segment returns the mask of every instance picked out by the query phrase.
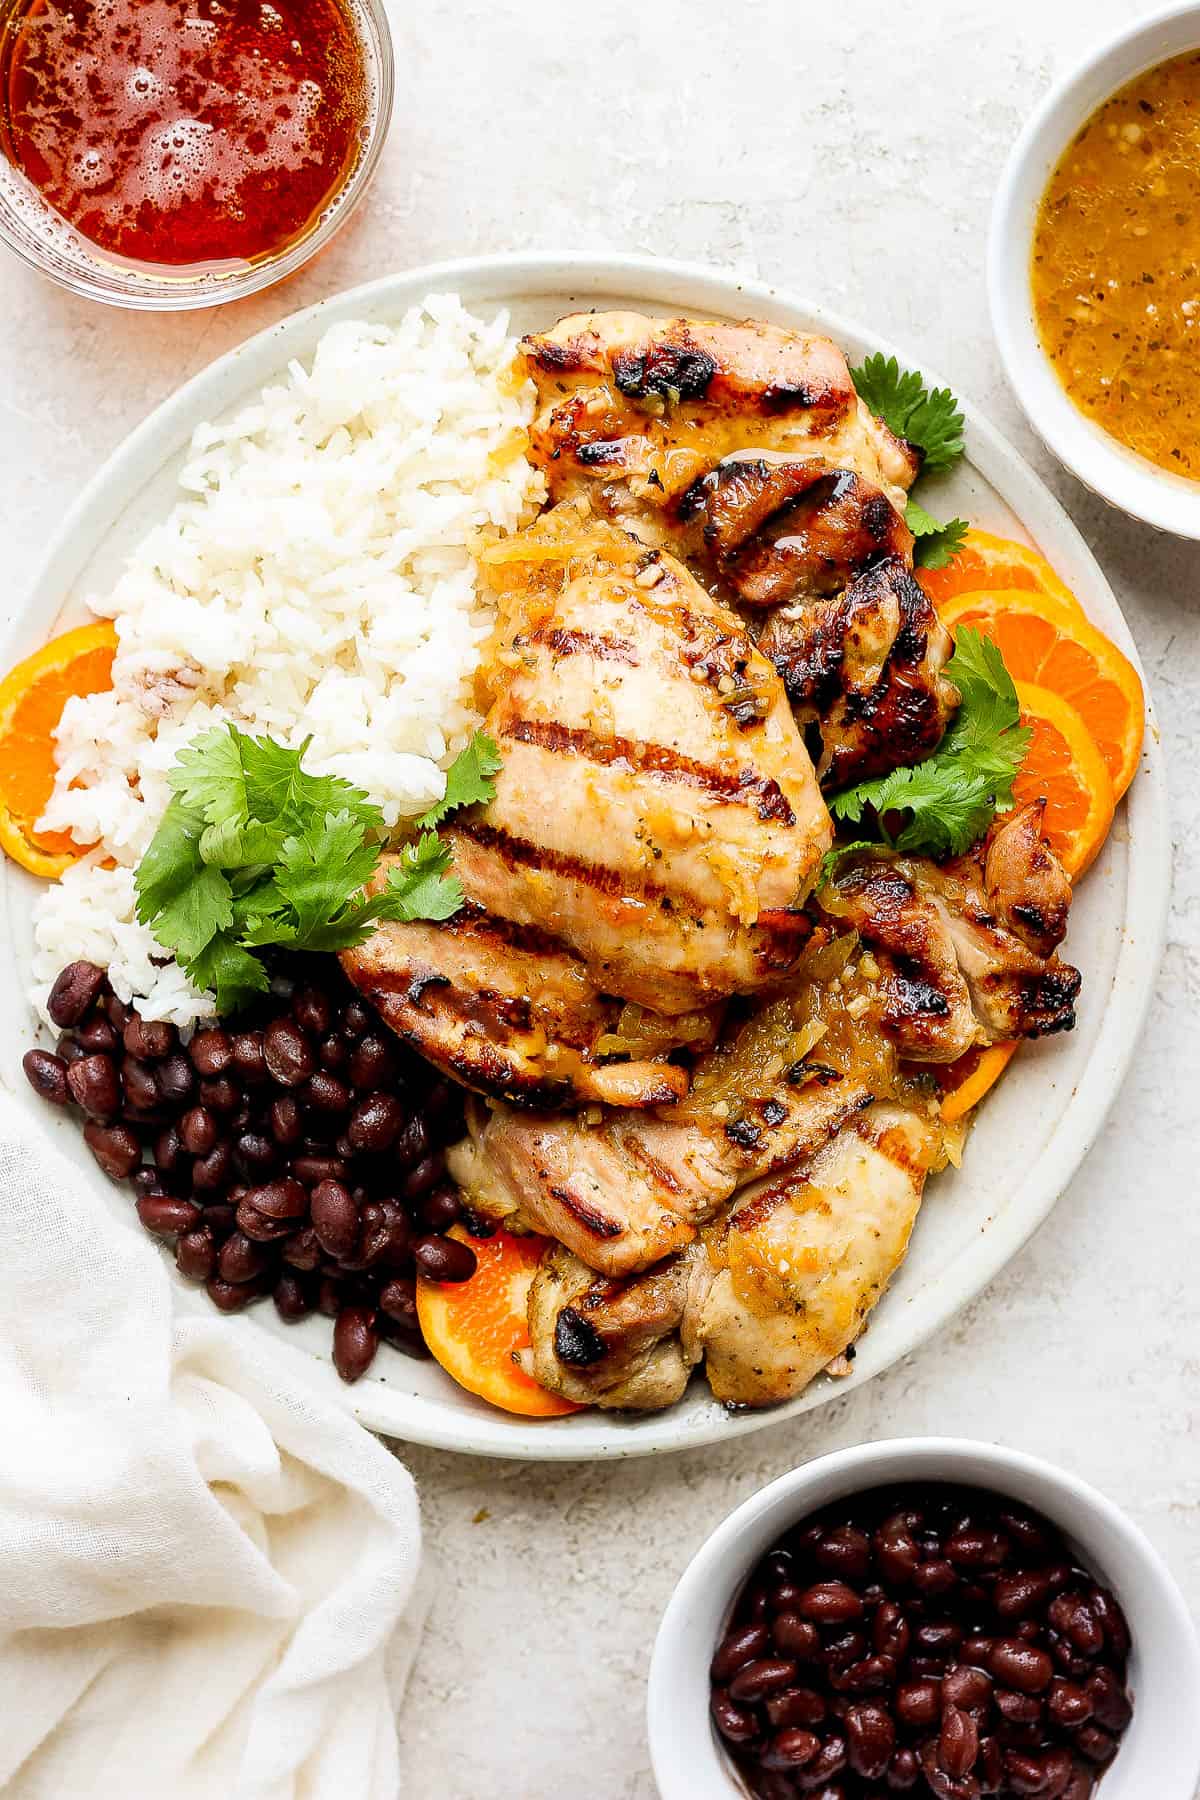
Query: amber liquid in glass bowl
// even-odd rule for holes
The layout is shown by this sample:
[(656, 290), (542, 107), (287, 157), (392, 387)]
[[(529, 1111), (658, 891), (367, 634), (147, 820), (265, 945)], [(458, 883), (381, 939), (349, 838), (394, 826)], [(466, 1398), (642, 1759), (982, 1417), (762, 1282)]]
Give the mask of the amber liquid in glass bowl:
[(361, 168), (379, 100), (358, 7), (347, 0), (7, 0), (0, 0), (0, 153), (45, 214), (101, 263), (168, 279), (245, 270), (279, 259), (312, 236)]

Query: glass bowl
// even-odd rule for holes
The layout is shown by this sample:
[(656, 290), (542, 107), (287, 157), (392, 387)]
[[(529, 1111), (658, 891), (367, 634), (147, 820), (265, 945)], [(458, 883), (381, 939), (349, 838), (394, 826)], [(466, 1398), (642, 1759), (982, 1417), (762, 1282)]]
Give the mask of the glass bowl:
[(51, 209), (30, 182), (0, 152), (0, 238), (28, 264), (71, 291), (106, 304), (142, 310), (183, 310), (211, 306), (248, 296), (292, 274), (327, 245), (361, 200), (376, 168), (390, 122), (394, 85), (394, 59), (384, 0), (343, 0), (347, 16), (359, 36), (366, 71), (368, 99), (361, 154), (346, 180), (302, 234), (277, 252), (248, 262), (243, 260), (178, 267), (155, 266), (131, 261), (102, 250)]

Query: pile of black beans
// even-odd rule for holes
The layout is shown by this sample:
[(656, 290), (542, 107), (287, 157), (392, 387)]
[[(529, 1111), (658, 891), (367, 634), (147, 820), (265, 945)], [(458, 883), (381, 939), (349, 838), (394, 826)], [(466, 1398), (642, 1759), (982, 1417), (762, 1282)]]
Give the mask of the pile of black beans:
[(133, 1187), (139, 1219), (148, 1231), (173, 1242), (176, 1264), (224, 1312), (235, 1312), (270, 1294), (281, 1317), (292, 1322), (316, 1310), (333, 1319), (333, 1360), (343, 1380), (355, 1381), (369, 1368), (381, 1338), (412, 1354), (425, 1354), (415, 1306), (415, 1275), (446, 1281), (466, 1280), (476, 1269), (470, 1246), (444, 1234), (464, 1214), (457, 1190), (446, 1174), (444, 1147), (463, 1134), (462, 1092), (404, 1049), (344, 978), (334, 958), (280, 959), (267, 996), (232, 1023), (201, 1026), (185, 1044), (174, 1026), (145, 1020), (114, 996), (103, 968), (77, 961), (60, 972), (47, 1007), (60, 1032), (55, 1051), (32, 1049), (24, 1057), (25, 1074), (39, 1095), (82, 1116), (84, 1139), (104, 1173)]
[(710, 1668), (713, 1722), (754, 1793), (764, 1800), (886, 1800), (897, 1793), (942, 1800), (1037, 1796), (1044, 1800), (1089, 1800), (1132, 1715), (1125, 1677), (1130, 1635), (1117, 1600), (1075, 1558), (1047, 1520), (998, 1496), (945, 1485), (869, 1491), (838, 1502), (792, 1530), (756, 1567), (740, 1595)]

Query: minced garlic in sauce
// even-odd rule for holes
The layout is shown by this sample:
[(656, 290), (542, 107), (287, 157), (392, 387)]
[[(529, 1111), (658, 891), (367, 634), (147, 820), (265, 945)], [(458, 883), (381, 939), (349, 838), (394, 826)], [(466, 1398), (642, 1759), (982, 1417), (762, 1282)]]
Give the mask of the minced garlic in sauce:
[(1069, 396), (1081, 410), (1132, 450), (1174, 473), (1200, 479), (1200, 54), (1190, 53), (1161, 64), (1118, 91), (1095, 113), (1062, 156), (1042, 197), (1034, 238), (1032, 290), (1041, 339)]

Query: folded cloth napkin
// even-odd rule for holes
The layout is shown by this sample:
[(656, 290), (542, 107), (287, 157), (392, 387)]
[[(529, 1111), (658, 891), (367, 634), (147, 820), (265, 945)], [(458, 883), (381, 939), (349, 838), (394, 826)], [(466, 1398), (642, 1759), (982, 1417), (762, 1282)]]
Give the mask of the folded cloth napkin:
[(238, 1320), (187, 1316), (175, 1307), (164, 1261), (137, 1227), (115, 1217), (77, 1168), (31, 1135), (10, 1097), (0, 1099), (0, 1792), (34, 1800), (395, 1800), (400, 1784), (394, 1710), (420, 1628), (414, 1594), (421, 1542), (413, 1480), (379, 1442), (307, 1382), (303, 1356)]

